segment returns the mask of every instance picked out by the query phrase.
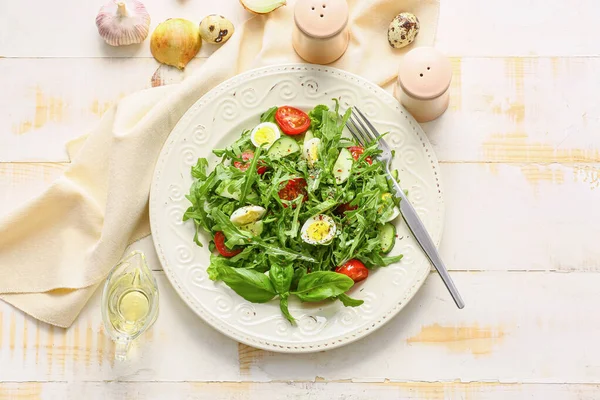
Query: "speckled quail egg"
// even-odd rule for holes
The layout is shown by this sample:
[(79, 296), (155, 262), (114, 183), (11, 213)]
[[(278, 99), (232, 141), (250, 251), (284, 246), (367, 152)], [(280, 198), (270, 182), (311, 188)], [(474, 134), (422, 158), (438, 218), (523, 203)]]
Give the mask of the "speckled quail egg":
[(246, 206), (239, 208), (232, 213), (230, 220), (233, 224), (239, 227), (245, 225), (252, 223), (261, 219), (265, 215), (266, 211), (263, 207), (252, 205), (250, 206)]
[(327, 215), (319, 214), (310, 218), (306, 221), (301, 229), (301, 236), (304, 242), (314, 245), (324, 245), (330, 243), (333, 239), (337, 231), (335, 221)]
[(413, 13), (403, 12), (396, 16), (392, 21), (388, 29), (388, 39), (390, 46), (397, 49), (402, 48), (412, 43), (415, 39), (420, 29), (420, 24), (418, 19)]
[(199, 29), (201, 37), (207, 42), (213, 44), (223, 44), (231, 37), (234, 32), (234, 26), (229, 20), (222, 16), (214, 14), (206, 17), (201, 21)]

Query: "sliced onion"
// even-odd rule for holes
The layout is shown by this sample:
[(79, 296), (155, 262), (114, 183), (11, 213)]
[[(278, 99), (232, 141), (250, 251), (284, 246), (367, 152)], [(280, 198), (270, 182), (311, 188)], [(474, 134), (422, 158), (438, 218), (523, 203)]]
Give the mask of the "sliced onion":
[(267, 14), (284, 5), (286, 5), (286, 0), (240, 0), (243, 7), (249, 11), (259, 14)]

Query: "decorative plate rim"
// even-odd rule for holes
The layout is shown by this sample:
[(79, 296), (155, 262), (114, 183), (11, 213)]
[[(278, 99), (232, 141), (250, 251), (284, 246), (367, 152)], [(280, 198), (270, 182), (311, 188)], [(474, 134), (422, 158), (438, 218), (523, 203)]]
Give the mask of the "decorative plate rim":
[(201, 303), (191, 298), (182, 286), (168, 262), (158, 237), (154, 232), (158, 232), (157, 212), (158, 204), (158, 189), (164, 165), (173, 146), (180, 135), (184, 133), (190, 120), (207, 104), (218, 95), (250, 79), (287, 71), (302, 71), (337, 75), (348, 81), (354, 80), (381, 100), (388, 104), (407, 117), (408, 122), (423, 146), (425, 154), (429, 159), (436, 183), (437, 199), (437, 222), (439, 229), (432, 238), (437, 247), (440, 243), (444, 224), (445, 207), (438, 160), (429, 141), (421, 127), (397, 101), (392, 95), (377, 85), (355, 74), (332, 67), (311, 64), (291, 63), (257, 68), (235, 76), (214, 87), (192, 105), (177, 123), (165, 142), (156, 164), (151, 185), (149, 206), (150, 212), (150, 224), (154, 246), (164, 271), (170, 282), (184, 302), (200, 317), (218, 331), (233, 339), (253, 347), (276, 352), (297, 353), (308, 353), (334, 349), (361, 339), (381, 327), (399, 313), (417, 293), (430, 273), (431, 268), (423, 268), (414, 283), (399, 301), (379, 318), (363, 328), (341, 338), (323, 340), (310, 345), (294, 344), (280, 344), (258, 339), (233, 328), (210, 314)]

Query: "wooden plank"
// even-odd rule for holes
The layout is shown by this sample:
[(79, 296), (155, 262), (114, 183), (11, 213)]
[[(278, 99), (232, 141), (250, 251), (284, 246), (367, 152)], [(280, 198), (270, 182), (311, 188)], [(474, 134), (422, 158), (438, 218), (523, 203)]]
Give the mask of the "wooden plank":
[[(563, 271), (600, 271), (600, 248), (595, 244), (600, 234), (600, 211), (597, 206), (600, 202), (600, 164), (557, 165), (469, 163), (442, 163), (441, 167), (446, 203), (445, 229), (440, 252), (451, 270), (536, 270)], [(0, 216), (19, 206), (27, 199), (40, 192), (65, 168), (66, 164), (0, 164)], [(161, 269), (150, 238), (135, 245), (149, 255), (151, 267)]]
[(442, 164), (441, 168), (446, 204), (445, 228), (442, 240), (441, 254), (452, 269), (481, 270), (511, 270), (600, 271), (600, 250), (594, 242), (600, 233), (600, 211), (596, 205), (600, 200), (600, 193), (597, 189), (599, 164), (551, 165), (523, 164)]
[(600, 161), (600, 138), (596, 133), (600, 128), (600, 106), (593, 100), (600, 87), (600, 79), (595, 72), (600, 66), (600, 58), (500, 58), (454, 59), (454, 83), (451, 88), (451, 109), (439, 119), (423, 126), (434, 146), (439, 160), (457, 162), (468, 161), (523, 163), (571, 163)]
[(161, 313), (154, 327), (139, 339), (130, 361), (120, 363), (113, 360), (113, 346), (102, 328), (99, 293), (95, 295), (73, 327), (66, 331), (51, 328), (17, 312), (4, 303), (0, 304), (2, 340), (0, 351), (0, 381), (264, 381), (353, 381), (357, 382), (414, 381), (490, 381), (504, 383), (600, 383), (600, 348), (594, 344), (600, 332), (600, 320), (596, 308), (600, 298), (600, 273), (456, 272), (452, 274), (467, 303), (465, 310), (457, 310), (436, 273), (431, 275), (422, 289), (400, 314), (372, 335), (344, 348), (314, 354), (288, 355), (249, 349), (218, 333), (195, 316), (182, 302), (170, 286), (162, 272), (156, 272), (161, 296)]
[(203, 59), (195, 60), (190, 68), (184, 72), (168, 67), (160, 67), (153, 59), (99, 59), (0, 59), (0, 83), (5, 89), (0, 97), (0, 106), (4, 111), (0, 117), (0, 161), (69, 161), (65, 148), (66, 142), (89, 132), (100, 119), (104, 112), (126, 95), (136, 91), (181, 80), (201, 64)]
[[(600, 54), (600, 45), (590, 37), (589, 32), (597, 29), (592, 15), (598, 15), (600, 5), (594, 0), (580, 0), (567, 2), (536, 0), (521, 1), (517, 0), (506, 0), (492, 5), (475, 0), (454, 0), (450, 2), (441, 1), (439, 24), (436, 39), (436, 46), (452, 55), (469, 56), (560, 56), (595, 55)], [(567, 30), (558, 28), (563, 22), (579, 21)]]
[[(555, 163), (600, 162), (600, 106), (595, 100), (600, 89), (600, 57), (590, 58), (453, 58), (454, 80), (451, 90), (451, 107), (441, 119), (423, 125), (441, 161), (464, 162)], [(0, 97), (0, 106), (4, 111), (0, 118), (0, 161), (69, 161), (64, 149), (66, 142), (91, 130), (104, 111), (126, 94), (156, 85), (180, 81), (198, 70), (203, 60), (195, 60), (183, 73), (169, 67), (161, 67), (157, 73), (158, 64), (152, 59), (0, 59), (0, 85), (6, 89)], [(95, 76), (103, 79), (89, 79)]]
[(84, 398), (91, 400), (117, 399), (122, 398), (142, 400), (147, 399), (163, 399), (167, 398), (205, 400), (224, 399), (247, 400), (287, 400), (298, 399), (321, 400), (394, 400), (398, 399), (417, 400), (467, 399), (472, 400), (497, 400), (535, 398), (550, 400), (574, 400), (595, 399), (600, 392), (599, 385), (571, 384), (509, 384), (487, 383), (402, 383), (388, 382), (380, 384), (376, 383), (334, 383), (312, 382), (242, 383), (208, 383), (200, 382), (168, 383), (146, 382), (141, 383), (119, 382), (80, 382), (74, 383), (60, 382), (46, 383), (33, 382), (29, 383), (0, 383), (0, 399), (5, 400), (54, 399), (77, 400)]
[[(595, 27), (595, 18), (600, 10), (595, 0), (580, 0), (568, 2), (554, 2), (551, 6), (545, 0), (532, 0), (525, 2), (517, 0), (506, 0), (492, 8), (476, 0), (454, 0), (450, 2), (441, 2), (437, 46), (452, 55), (502, 56), (513, 55), (543, 55), (558, 56), (591, 55), (600, 53), (600, 45), (589, 27)], [(7, 57), (150, 57), (149, 40), (139, 45), (116, 48), (106, 45), (98, 35), (94, 20), (100, 4), (70, 0), (65, 1), (61, 10), (61, 20), (70, 22), (57, 30), (55, 20), (56, 11), (51, 3), (43, 3), (33, 0), (22, 0), (16, 3), (0, 3), (0, 15), (4, 18), (0, 28), (0, 55)], [(237, 0), (229, 0), (217, 2), (185, 1), (164, 2), (157, 0), (147, 0), (145, 3), (152, 17), (152, 30), (160, 22), (168, 18), (180, 17), (199, 22), (206, 14), (217, 13), (225, 15), (237, 26), (252, 15), (243, 9)], [(200, 54), (207, 55), (214, 51), (214, 47), (205, 45)], [(398, 12), (402, 12), (402, 6), (398, 4)], [(42, 36), (31, 32), (45, 32)], [(559, 29), (566, 24), (570, 29)], [(21, 15), (29, 15), (25, 21)], [(385, 40), (384, 32), (381, 40)]]

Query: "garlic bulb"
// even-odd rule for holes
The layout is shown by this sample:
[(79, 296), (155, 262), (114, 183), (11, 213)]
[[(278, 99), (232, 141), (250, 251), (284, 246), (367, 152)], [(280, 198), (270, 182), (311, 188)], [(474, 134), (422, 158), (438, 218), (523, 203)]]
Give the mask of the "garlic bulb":
[(240, 0), (243, 7), (249, 11), (259, 14), (267, 14), (284, 5), (286, 5), (286, 0)]
[(148, 35), (150, 23), (150, 17), (143, 3), (137, 0), (111, 0), (102, 7), (97, 15), (96, 22), (99, 33), (109, 45), (116, 46), (128, 45), (143, 42)]
[(197, 24), (187, 20), (178, 18), (174, 18), (165, 21), (158, 25), (151, 37), (151, 52), (155, 59), (161, 63), (173, 66), (182, 69), (186, 66), (189, 61), (194, 58), (201, 48), (202, 42), (199, 27)]

